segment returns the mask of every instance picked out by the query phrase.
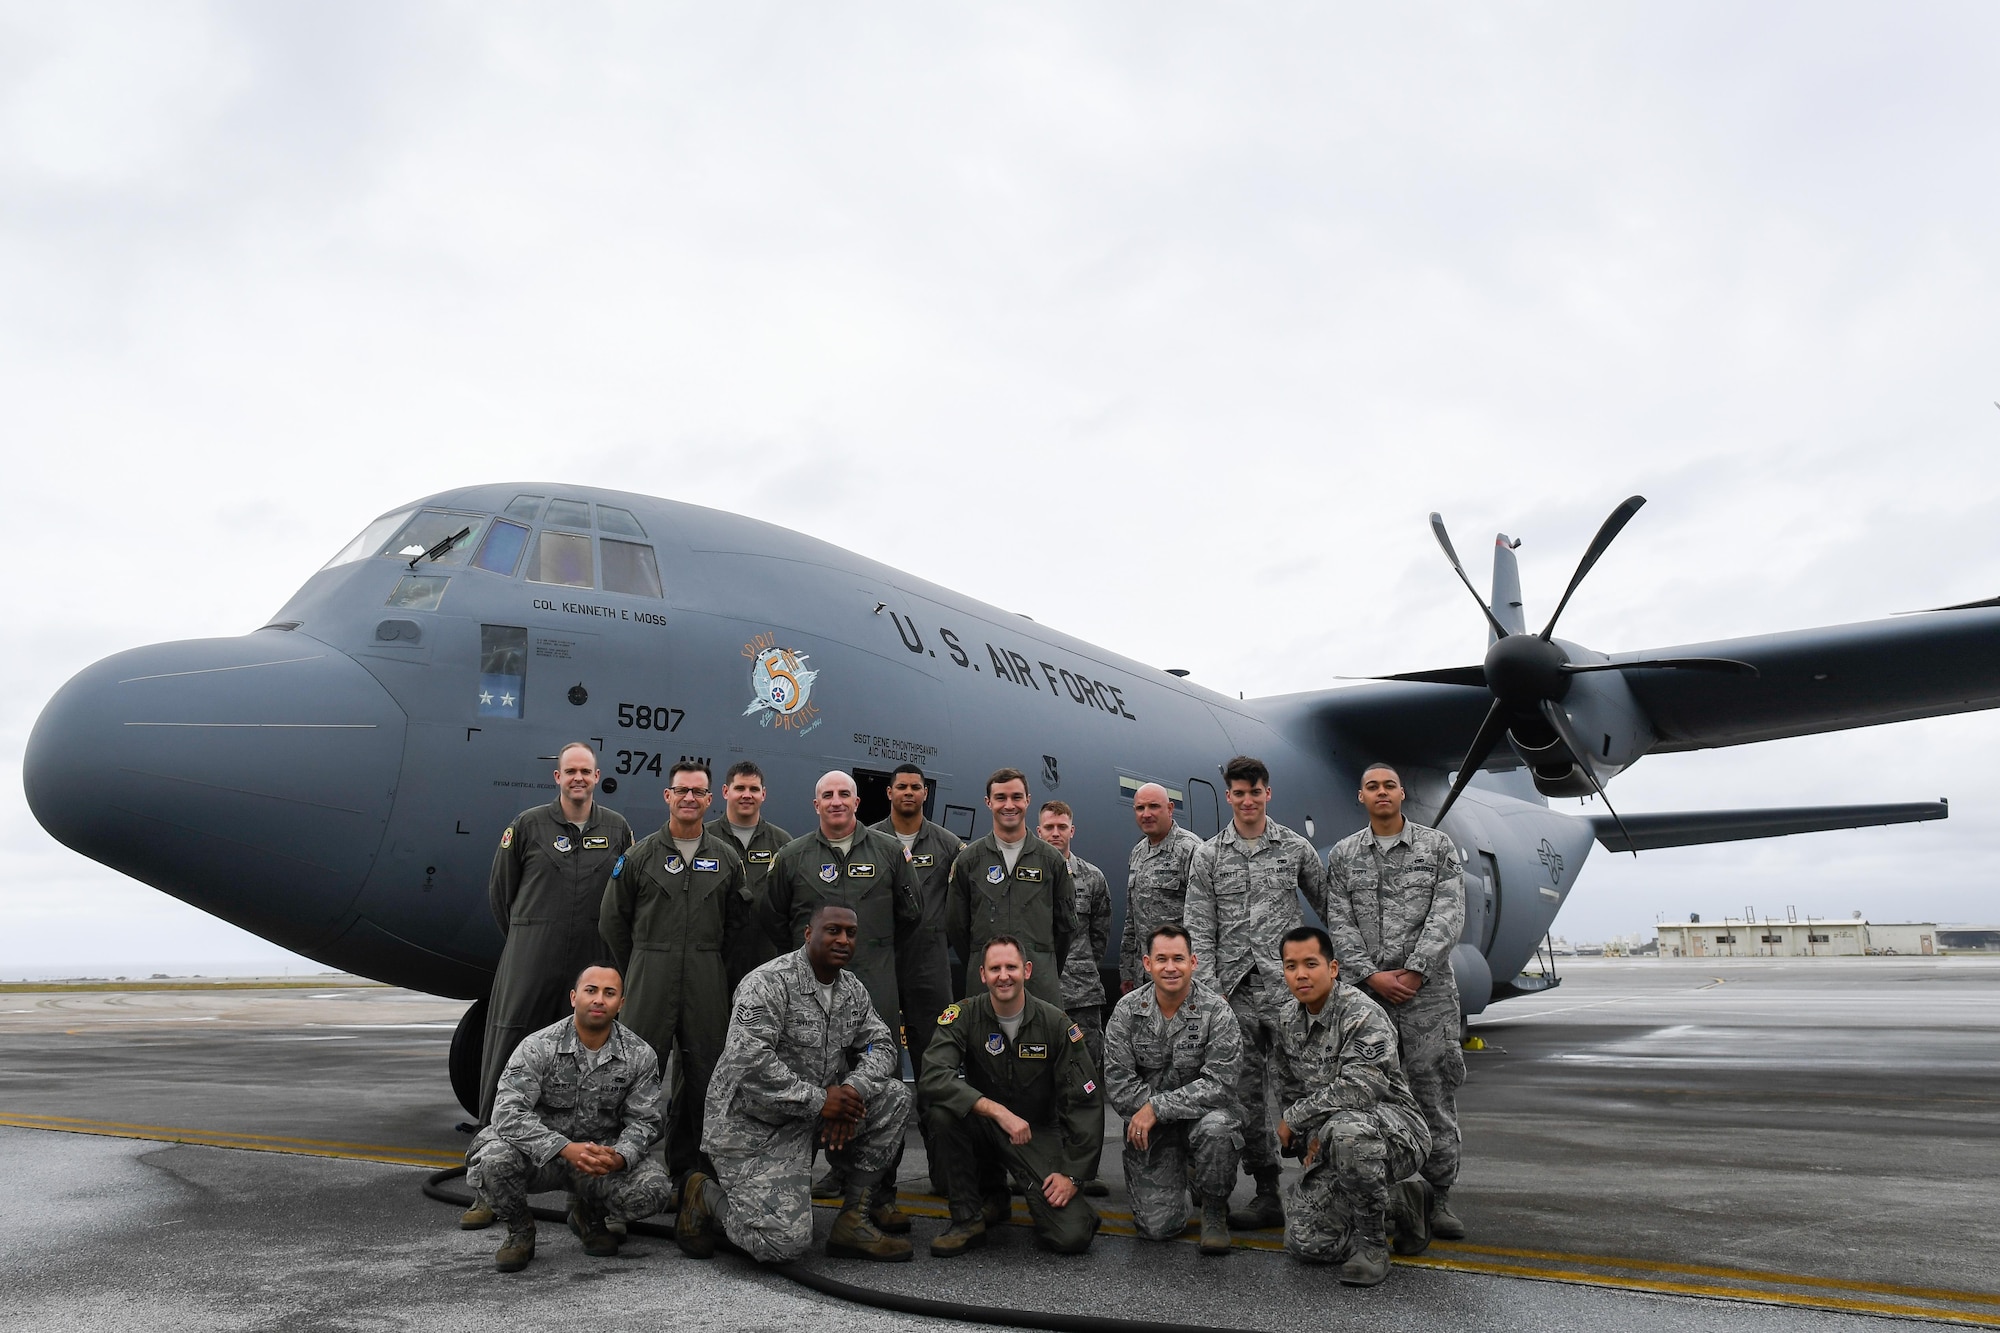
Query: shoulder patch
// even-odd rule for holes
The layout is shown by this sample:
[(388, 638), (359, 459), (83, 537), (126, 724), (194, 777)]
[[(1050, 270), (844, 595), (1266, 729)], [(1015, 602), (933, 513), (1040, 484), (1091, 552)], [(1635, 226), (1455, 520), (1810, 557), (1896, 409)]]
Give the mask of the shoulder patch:
[(621, 854), (617, 859), (611, 872), (611, 877), (615, 878), (619, 877), (626, 860), (625, 856)]
[(1084, 1035), (1079, 1025), (1073, 1023), (1068, 1030), (1068, 1034), (1069, 1040), (1073, 1043), (1079, 1042), (1084, 1039)]
[(954, 1022), (960, 1015), (960, 1006), (956, 1003), (951, 1003), (943, 1010), (937, 1021), (940, 1026), (947, 1026)]
[(499, 845), (503, 849), (507, 849), (511, 847), (513, 840), (515, 831), (514, 827), (510, 825), (504, 831)]
[(1386, 1054), (1388, 1047), (1387, 1041), (1381, 1037), (1359, 1038), (1355, 1044), (1355, 1051), (1361, 1058), (1369, 1060), (1378, 1060)]

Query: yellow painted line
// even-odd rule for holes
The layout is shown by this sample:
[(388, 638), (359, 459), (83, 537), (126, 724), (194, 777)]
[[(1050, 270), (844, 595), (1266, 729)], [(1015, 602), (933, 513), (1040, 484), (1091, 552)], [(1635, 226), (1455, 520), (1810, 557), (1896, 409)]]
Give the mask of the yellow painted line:
[(430, 1167), (458, 1165), (464, 1161), (464, 1154), (452, 1151), (332, 1141), (91, 1120), (48, 1115), (0, 1112), (0, 1126), (247, 1150)]

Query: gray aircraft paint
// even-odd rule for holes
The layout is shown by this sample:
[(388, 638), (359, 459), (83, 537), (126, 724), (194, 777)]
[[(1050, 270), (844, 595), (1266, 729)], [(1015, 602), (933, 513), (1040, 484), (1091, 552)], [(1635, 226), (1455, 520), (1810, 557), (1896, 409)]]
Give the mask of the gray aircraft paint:
[[(1035, 800), (1058, 796), (1076, 808), (1081, 856), (1116, 868), (1134, 839), (1130, 787), (1154, 779), (1183, 794), (1182, 821), (1207, 836), (1226, 818), (1218, 765), (1235, 752), (1261, 756), (1273, 770), (1272, 816), (1325, 848), (1363, 823), (1355, 798), (1362, 762), (1383, 757), (1401, 766), (1416, 818), (1435, 808), (1489, 701), (1472, 685), (1385, 683), (1241, 702), (798, 533), (716, 510), (625, 493), (560, 485), (489, 485), (451, 491), (393, 511), (452, 510), (480, 529), (440, 562), (370, 554), (317, 572), (265, 628), (241, 637), (162, 644), (121, 653), (83, 670), (48, 703), (29, 741), (23, 777), (35, 816), (66, 845), (291, 950), (381, 981), (469, 999), (484, 994), (502, 942), (486, 903), (485, 876), (501, 830), (519, 809), (554, 799), (553, 755), (569, 739), (592, 741), (617, 789), (600, 797), (644, 834), (663, 823), (665, 774), (677, 758), (754, 759), (767, 773), (770, 818), (796, 831), (812, 827), (810, 784), (828, 768), (888, 770), (909, 759), (937, 780), (934, 816), (963, 835), (984, 832), (983, 778), (1003, 765), (1026, 771)], [(1685, 749), (1989, 706), (2000, 700), (2000, 610), (1986, 608), (1704, 646), (1700, 651), (1774, 663), (1756, 683), (1587, 675), (1564, 705), (1584, 735), (1606, 735), (1608, 773), (1653, 749)], [(1476, 1012), (1531, 960), (1598, 836), (1591, 820), (1552, 812), (1523, 772), (1483, 774), (1446, 821), (1469, 866), (1466, 935), (1453, 957), (1468, 1011)], [(657, 558), (663, 598), (527, 581), (539, 521), (511, 575), (470, 567), (488, 525), (523, 493), (613, 506), (636, 515)], [(481, 715), (482, 625), (522, 630), (526, 668), (518, 717)], [(387, 604), (411, 575), (449, 578), (434, 610)], [(777, 654), (780, 704), (760, 707), (752, 678), (763, 654)], [(1814, 654), (1837, 661), (1844, 677), (1829, 691)], [(606, 541), (630, 536), (599, 530), (591, 548), (601, 571)], [(1496, 573), (1517, 601), (1510, 549)], [(1558, 640), (1576, 661), (1604, 655)], [(1518, 767), (1504, 746), (1489, 767)]]

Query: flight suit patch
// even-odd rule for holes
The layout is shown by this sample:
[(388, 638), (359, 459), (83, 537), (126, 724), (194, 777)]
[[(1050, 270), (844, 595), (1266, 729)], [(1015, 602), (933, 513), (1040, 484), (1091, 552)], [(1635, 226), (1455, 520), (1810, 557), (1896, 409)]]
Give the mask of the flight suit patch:
[(935, 861), (934, 854), (910, 854), (909, 862), (913, 868), (933, 868)]
[(874, 877), (876, 870), (875, 864), (870, 863), (853, 863), (848, 866), (847, 871), (848, 878), (870, 878)]
[(1004, 865), (994, 865), (989, 867), (986, 877), (989, 884), (1000, 884), (1005, 878), (1006, 873)]
[(1015, 872), (1015, 879), (1026, 882), (1037, 883), (1041, 882), (1043, 878), (1043, 871), (1037, 867), (1023, 867), (1018, 868)]
[(614, 864), (611, 874), (612, 879), (620, 876), (626, 859), (625, 855), (620, 855)]
[(822, 863), (819, 872), (819, 877), (823, 882), (832, 883), (839, 877), (839, 867), (834, 863)]
[(684, 868), (684, 862), (678, 854), (669, 854), (665, 859), (663, 867), (666, 874), (679, 874)]
[(514, 828), (510, 826), (504, 830), (500, 843), (500, 846), (503, 850), (511, 847), (514, 835)]
[(1068, 1034), (1069, 1040), (1073, 1043), (1078, 1042), (1083, 1040), (1083, 1033), (1079, 1025), (1073, 1024), (1068, 1028)]
[(595, 835), (583, 837), (582, 848), (586, 850), (605, 850), (610, 848), (610, 840), (608, 836)]
[(1088, 1094), (1093, 1094), (1097, 1091), (1097, 1086), (1093, 1080), (1086, 1080), (1083, 1086), (1083, 1090)]
[(958, 1004), (954, 1003), (946, 1007), (937, 1020), (940, 1026), (949, 1025), (955, 1021), (961, 1012)]
[(572, 844), (568, 835), (561, 835), (556, 838), (552, 844), (554, 850), (558, 852), (567, 853), (572, 850)]
[(1046, 1043), (1021, 1043), (1018, 1048), (1018, 1057), (1022, 1059), (1031, 1059), (1046, 1060), (1048, 1056), (1048, 1048)]
[(762, 849), (749, 852), (748, 859), (752, 864), (761, 864), (768, 863), (773, 859), (774, 851), (767, 849)]
[(718, 861), (713, 858), (695, 858), (692, 863), (693, 869), (698, 872), (708, 871), (712, 872), (718, 870)]
[(986, 1049), (988, 1053), (997, 1056), (1004, 1052), (1006, 1044), (1005, 1038), (999, 1033), (991, 1033), (986, 1041)]

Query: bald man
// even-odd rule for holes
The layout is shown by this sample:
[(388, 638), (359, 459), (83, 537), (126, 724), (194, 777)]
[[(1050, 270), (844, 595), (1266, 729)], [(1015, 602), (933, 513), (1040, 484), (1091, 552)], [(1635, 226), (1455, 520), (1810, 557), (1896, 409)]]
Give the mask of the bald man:
[[(874, 1009), (902, 1049), (906, 1045), (898, 990), (899, 951), (942, 946), (933, 934), (921, 931), (923, 908), (911, 867), (896, 836), (858, 824), (858, 789), (852, 776), (837, 769), (822, 776), (815, 785), (813, 801), (819, 827), (778, 850), (765, 883), (770, 916), (783, 934), (774, 942), (790, 951), (802, 940), (817, 908), (826, 903), (849, 907), (857, 916), (857, 937), (848, 970), (865, 986)], [(892, 1233), (906, 1232), (911, 1224), (894, 1206), (893, 1183), (870, 1215), (876, 1226)], [(814, 1184), (816, 1193), (841, 1187), (835, 1171)], [(937, 1015), (917, 1015), (919, 1034), (927, 1039)]]
[(1122, 988), (1127, 993), (1145, 979), (1140, 967), (1153, 931), (1163, 924), (1183, 922), (1190, 864), (1203, 839), (1175, 822), (1171, 795), (1161, 784), (1147, 782), (1134, 793), (1134, 818), (1143, 836), (1128, 857), (1128, 886), (1119, 960)]

